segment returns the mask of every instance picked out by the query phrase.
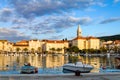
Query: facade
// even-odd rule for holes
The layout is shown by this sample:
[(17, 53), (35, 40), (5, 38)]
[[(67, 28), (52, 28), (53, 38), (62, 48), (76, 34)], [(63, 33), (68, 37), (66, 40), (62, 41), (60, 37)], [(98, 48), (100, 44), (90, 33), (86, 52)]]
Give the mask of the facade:
[(72, 40), (72, 46), (77, 46), (80, 50), (85, 49), (99, 49), (100, 47), (100, 40), (97, 38), (91, 36), (87, 37), (83, 37), (82, 34), (82, 29), (81, 31), (80, 26), (78, 26), (77, 33), (77, 37)]
[(37, 51), (42, 52), (42, 50), (43, 52), (42, 47), (44, 43), (44, 41), (40, 40), (36, 40), (38, 39), (34, 40), (36, 39), (32, 40), (29, 40), (29, 49), (30, 51), (34, 50), (36, 53)]
[(0, 52), (2, 50), (3, 51), (7, 51), (8, 45), (7, 47), (8, 41), (6, 40), (0, 40)]
[[(23, 40), (15, 43), (14, 42), (13, 49), (12, 51), (15, 52), (19, 51), (20, 52), (28, 51), (29, 49), (29, 45), (27, 40)], [(25, 49), (26, 49), (26, 50), (25, 51)]]
[[(102, 42), (101, 48), (102, 47), (103, 47), (107, 49), (112, 52), (116, 51), (116, 52), (120, 52), (119, 49), (120, 51), (120, 40), (117, 40), (113, 41), (106, 41)], [(114, 51), (112, 51), (112, 50), (113, 50)]]
[(68, 41), (58, 40), (45, 40), (45, 44), (43, 46), (43, 51), (47, 51), (53, 53), (64, 53), (64, 48), (68, 48), (69, 46)]

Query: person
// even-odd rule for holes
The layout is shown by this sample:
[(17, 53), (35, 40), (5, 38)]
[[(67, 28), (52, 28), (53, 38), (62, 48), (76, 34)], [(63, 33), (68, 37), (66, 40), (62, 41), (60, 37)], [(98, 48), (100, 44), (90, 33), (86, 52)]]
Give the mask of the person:
[(30, 62), (29, 64), (28, 62), (28, 66), (31, 66)]

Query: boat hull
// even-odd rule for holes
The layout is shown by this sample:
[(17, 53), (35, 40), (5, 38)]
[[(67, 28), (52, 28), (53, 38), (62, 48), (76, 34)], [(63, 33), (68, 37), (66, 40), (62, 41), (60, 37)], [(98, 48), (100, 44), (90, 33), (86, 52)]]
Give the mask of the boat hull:
[[(77, 71), (66, 69), (63, 68), (63, 73), (75, 73)], [(79, 71), (82, 73), (90, 73), (90, 71)]]
[(88, 73), (94, 68), (85, 67), (81, 67), (69, 66), (63, 66), (63, 72), (67, 72), (68, 71), (73, 72), (80, 71), (82, 73)]

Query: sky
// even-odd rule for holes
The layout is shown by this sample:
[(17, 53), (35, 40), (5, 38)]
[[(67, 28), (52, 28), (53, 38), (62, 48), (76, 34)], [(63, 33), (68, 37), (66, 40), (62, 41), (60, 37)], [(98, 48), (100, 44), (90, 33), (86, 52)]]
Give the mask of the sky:
[(85, 36), (95, 36), (93, 37), (108, 36), (113, 35), (120, 34), (120, 0), (0, 0), (0, 39), (5, 39), (11, 41), (17, 41), (24, 40), (37, 39), (44, 40), (42, 39), (57, 40), (61, 40), (65, 38), (67, 38), (69, 40), (70, 40), (76, 37), (78, 25), (80, 25), (82, 31), (82, 35)]

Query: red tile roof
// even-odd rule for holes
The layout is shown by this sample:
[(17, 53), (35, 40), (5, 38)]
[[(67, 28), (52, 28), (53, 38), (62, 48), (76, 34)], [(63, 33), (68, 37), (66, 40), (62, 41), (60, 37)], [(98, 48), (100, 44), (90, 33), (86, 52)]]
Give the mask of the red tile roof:
[(116, 44), (120, 44), (120, 40), (115, 40), (114, 43)]
[(98, 39), (98, 38), (90, 36), (88, 37), (77, 37), (72, 40), (84, 39)]
[(44, 40), (45, 42), (50, 43), (64, 43), (69, 41), (57, 40)]

